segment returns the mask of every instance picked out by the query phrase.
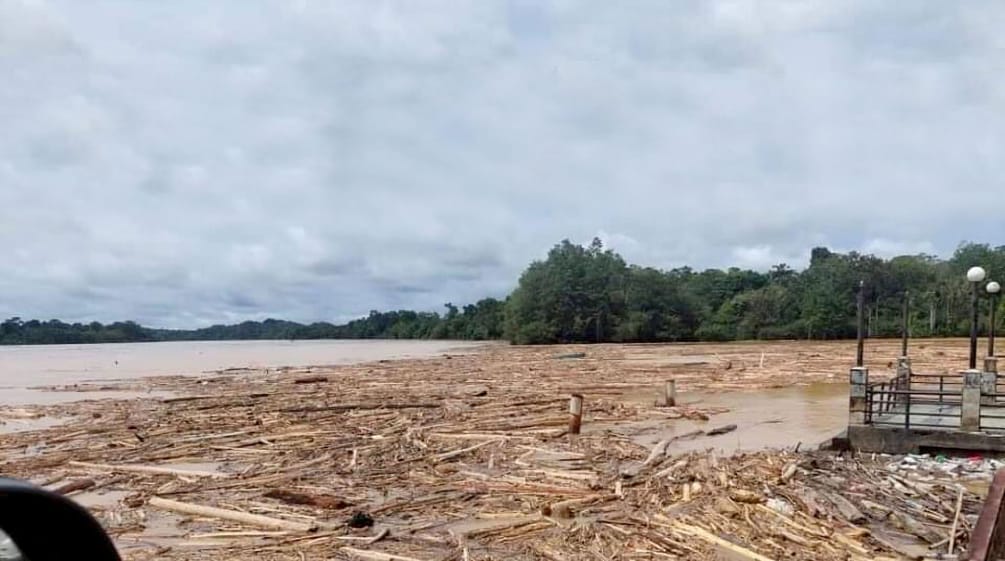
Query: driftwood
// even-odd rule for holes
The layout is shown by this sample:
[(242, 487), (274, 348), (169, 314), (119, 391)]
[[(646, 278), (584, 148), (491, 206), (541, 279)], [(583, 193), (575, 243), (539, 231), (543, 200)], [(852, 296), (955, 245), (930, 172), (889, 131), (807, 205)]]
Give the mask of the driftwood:
[(341, 551), (359, 559), (366, 561), (424, 561), (420, 559), (388, 553), (375, 551), (364, 550), (348, 547), (342, 547)]
[(826, 496), (839, 511), (842, 517), (853, 524), (857, 524), (865, 521), (866, 517), (853, 503), (836, 493), (831, 493)]
[(715, 436), (727, 434), (734, 431), (738, 428), (736, 424), (732, 424), (717, 428), (707, 431), (705, 434), (708, 436)]
[(94, 479), (79, 479), (51, 490), (57, 494), (66, 495), (73, 492), (85, 490), (97, 485)]
[(951, 557), (954, 552), (958, 524), (963, 502), (964, 490), (961, 486), (958, 497), (950, 533), (948, 543), (948, 553)]
[(233, 399), (258, 399), (267, 397), (271, 394), (263, 392), (257, 392), (240, 395), (199, 395), (177, 396), (161, 398), (159, 402), (167, 404), (174, 404), (195, 401), (218, 399), (228, 400)]
[(313, 506), (326, 509), (343, 509), (352, 506), (354, 504), (338, 497), (327, 495), (314, 495), (279, 489), (275, 489), (264, 494), (264, 497), (278, 500), (289, 504)]
[(637, 476), (645, 469), (664, 457), (668, 447), (672, 440), (668, 439), (659, 442), (652, 448), (648, 457), (640, 464), (629, 466), (621, 470), (621, 476), (625, 478), (631, 478)]
[(170, 475), (184, 477), (226, 478), (230, 475), (223, 473), (196, 470), (178, 469), (160, 466), (134, 465), (118, 465), (98, 464), (75, 461), (70, 461), (69, 465), (77, 467), (107, 471), (126, 473), (151, 474), (160, 475)]
[[(330, 367), (248, 370), (246, 375), (214, 378), (161, 377), (131, 382), (130, 387), (170, 392), (184, 400), (135, 399), (51, 405), (39, 410), (48, 416), (85, 419), (89, 422), (0, 437), (0, 467), (5, 474), (56, 487), (87, 478), (126, 495), (120, 501), (108, 496), (101, 521), (141, 559), (176, 561), (193, 557), (191, 546), (214, 539), (230, 542), (208, 554), (217, 561), (257, 558), (457, 561), (489, 559), (548, 559), (552, 561), (591, 561), (629, 556), (639, 559), (711, 559), (718, 555), (738, 560), (889, 561), (926, 550), (933, 559), (947, 553), (952, 521), (956, 520), (954, 553), (965, 547), (980, 501), (971, 491), (958, 498), (958, 479), (925, 464), (901, 465), (896, 458), (783, 450), (743, 451), (761, 443), (742, 439), (738, 450), (724, 438), (706, 440), (721, 452), (683, 451), (701, 446), (655, 443), (667, 434), (684, 434), (684, 420), (711, 419), (710, 429), (723, 409), (692, 402), (669, 409), (652, 405), (671, 378), (694, 393), (819, 380), (843, 367), (843, 351), (827, 358), (829, 344), (767, 342), (754, 348), (729, 346), (734, 371), (756, 362), (765, 350), (772, 368), (737, 376), (718, 376), (725, 361), (684, 367), (687, 353), (710, 354), (689, 346), (595, 346), (584, 360), (553, 361), (552, 354), (582, 348), (495, 347), (480, 355)], [(589, 398), (590, 420), (578, 438), (558, 437), (568, 426), (568, 395), (582, 390)], [(384, 547), (369, 543), (386, 532), (344, 527), (357, 512), (378, 527), (391, 527), (398, 538)], [(136, 533), (149, 519), (177, 546), (163, 551)], [(182, 462), (210, 462), (226, 469), (187, 467)], [(313, 386), (294, 383), (299, 377), (328, 379)], [(934, 544), (923, 528), (936, 530), (940, 541)], [(186, 517), (179, 524), (161, 508)], [(838, 492), (854, 509), (828, 496)]]
[(316, 529), (318, 525), (291, 521), (238, 511), (206, 506), (187, 503), (156, 497), (152, 497), (149, 501), (149, 506), (182, 514), (219, 519), (265, 528), (291, 531), (296, 532), (309, 532)]
[(385, 403), (350, 403), (322, 406), (293, 407), (280, 409), (279, 412), (286, 413), (329, 412), (360, 410), (389, 409), (388, 410), (402, 409), (441, 408), (443, 403), (431, 402), (399, 403), (387, 402)]
[(296, 384), (304, 384), (321, 383), (325, 383), (330, 381), (327, 376), (309, 376), (295, 379), (294, 382)]
[(681, 523), (675, 527), (684, 533), (701, 539), (727, 550), (733, 554), (752, 561), (775, 561), (770, 558), (762, 555), (721, 538), (699, 527)]

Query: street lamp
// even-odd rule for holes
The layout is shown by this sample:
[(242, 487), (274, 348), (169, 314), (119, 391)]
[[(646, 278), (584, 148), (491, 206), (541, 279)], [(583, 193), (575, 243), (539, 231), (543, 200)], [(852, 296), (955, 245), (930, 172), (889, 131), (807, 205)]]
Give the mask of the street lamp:
[(971, 267), (965, 276), (972, 286), (971, 311), (971, 328), (969, 366), (970, 370), (976, 370), (977, 337), (978, 333), (978, 286), (986, 277), (986, 270), (980, 267)]
[(986, 289), (990, 297), (989, 331), (988, 340), (988, 357), (994, 357), (995, 353), (994, 346), (995, 342), (996, 320), (997, 296), (1001, 289), (1001, 285), (997, 282), (992, 281), (987, 284)]

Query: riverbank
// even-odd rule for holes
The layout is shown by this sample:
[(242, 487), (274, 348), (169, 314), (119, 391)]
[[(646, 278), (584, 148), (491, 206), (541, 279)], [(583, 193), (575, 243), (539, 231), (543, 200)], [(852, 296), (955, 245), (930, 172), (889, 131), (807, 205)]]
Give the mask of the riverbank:
[[(101, 400), (0, 408), (0, 415), (60, 419), (61, 425), (4, 435), (0, 448), (0, 472), (57, 488), (78, 487), (71, 494), (98, 514), (128, 559), (492, 559), (711, 559), (725, 548), (744, 559), (755, 553), (773, 559), (870, 559), (913, 552), (945, 553), (953, 519), (959, 531), (953, 547), (964, 544), (980, 503), (981, 485), (967, 484), (957, 519), (960, 476), (891, 467), (891, 458), (849, 458), (809, 451), (817, 442), (799, 440), (797, 421), (764, 405), (764, 418), (729, 418), (749, 408), (733, 391), (754, 399), (798, 385), (826, 389), (822, 399), (842, 401), (853, 342), (537, 347), (490, 346), (475, 354), (338, 366), (230, 370), (193, 376), (166, 376), (47, 389), (160, 392), (160, 397)], [(916, 367), (928, 372), (958, 368), (966, 352), (965, 341), (917, 341), (913, 355)], [(898, 342), (872, 341), (867, 354), (876, 377), (891, 369)], [(575, 392), (586, 396), (583, 435), (566, 436), (568, 395)], [(665, 379), (678, 380), (678, 406), (656, 407)], [(728, 423), (738, 429), (718, 437), (705, 434)], [(794, 434), (766, 444), (756, 434), (786, 434)], [(846, 413), (837, 409), (834, 425), (843, 426)], [(741, 452), (769, 445), (788, 450)]]

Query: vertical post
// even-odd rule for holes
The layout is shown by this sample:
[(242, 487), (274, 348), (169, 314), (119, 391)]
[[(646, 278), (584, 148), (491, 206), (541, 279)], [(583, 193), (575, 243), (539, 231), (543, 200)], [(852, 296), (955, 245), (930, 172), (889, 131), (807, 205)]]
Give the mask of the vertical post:
[[(911, 367), (910, 360), (907, 356), (903, 356), (898, 359), (897, 366), (897, 372), (896, 377), (898, 389), (910, 392), (912, 386), (911, 375)], [(903, 403), (909, 401), (910, 394), (897, 395), (897, 403)]]
[(905, 410), (905, 429), (910, 429), (910, 400), (908, 399), (905, 403), (904, 412)]
[(850, 374), (849, 425), (862, 425), (867, 424), (867, 392), (869, 373), (866, 367), (856, 366), (850, 370)]
[(857, 297), (857, 343), (856, 366), (860, 368), (864, 366), (864, 296), (864, 281), (860, 281), (859, 285), (859, 289)]
[(962, 393), (961, 415), (960, 426), (961, 430), (965, 432), (979, 432), (980, 428), (981, 386), (982, 377), (980, 371), (975, 369), (971, 369), (963, 372), (964, 383)]
[(570, 398), (569, 409), (570, 417), (568, 430), (569, 434), (576, 435), (580, 434), (582, 418), (583, 404), (583, 396), (580, 394), (572, 394)]
[(971, 282), (972, 287), (971, 304), (971, 319), (970, 342), (969, 370), (976, 370), (977, 366), (976, 357), (977, 353), (978, 323), (978, 288), (979, 282)]
[(901, 328), (902, 332), (901, 353), (900, 357), (908, 357), (909, 323), (909, 305), (910, 299), (909, 292), (905, 290), (904, 297), (902, 315), (902, 324)]
[(668, 407), (672, 407), (676, 406), (676, 380), (666, 380), (664, 387), (663, 406)]
[(995, 355), (996, 318), (997, 298), (997, 292), (991, 292), (990, 295), (989, 330), (988, 347), (988, 357), (994, 357)]
[(982, 405), (994, 405), (997, 400), (997, 358), (993, 356), (987, 356), (984, 361), (984, 370), (982, 374), (981, 390), (982, 394), (981, 401)]

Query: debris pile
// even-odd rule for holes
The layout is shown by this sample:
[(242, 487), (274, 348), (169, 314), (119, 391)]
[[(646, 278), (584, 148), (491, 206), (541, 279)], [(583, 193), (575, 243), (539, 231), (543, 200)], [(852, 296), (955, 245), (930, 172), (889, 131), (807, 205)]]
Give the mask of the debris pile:
[[(922, 558), (957, 552), (965, 545), (981, 504), (978, 490), (963, 485), (963, 474), (926, 467), (937, 460), (849, 457), (823, 452), (767, 451), (726, 457), (712, 452), (682, 453), (673, 438), (648, 446), (615, 428), (640, 421), (710, 420), (707, 433), (716, 433), (715, 411), (694, 403), (658, 408), (653, 400), (668, 374), (675, 374), (683, 389), (720, 387), (703, 362), (686, 366), (631, 366), (599, 353), (623, 352), (612, 345), (573, 360), (554, 358), (555, 350), (495, 348), (475, 356), (453, 355), (451, 359), (384, 362), (362, 366), (227, 372), (200, 377), (171, 377), (142, 381), (148, 389), (171, 392), (171, 398), (85, 401), (31, 409), (74, 421), (44, 430), (6, 434), (0, 444), (0, 472), (68, 493), (97, 514), (128, 559), (240, 560), (355, 559), (363, 561), (717, 559), (725, 552), (737, 559), (849, 560)], [(567, 435), (569, 392), (586, 395), (582, 435)], [(755, 367), (731, 354), (729, 387)]]

